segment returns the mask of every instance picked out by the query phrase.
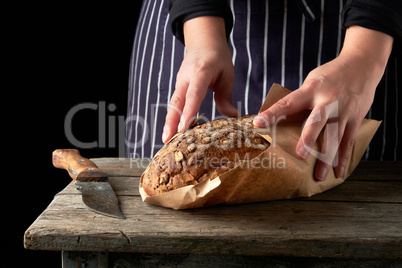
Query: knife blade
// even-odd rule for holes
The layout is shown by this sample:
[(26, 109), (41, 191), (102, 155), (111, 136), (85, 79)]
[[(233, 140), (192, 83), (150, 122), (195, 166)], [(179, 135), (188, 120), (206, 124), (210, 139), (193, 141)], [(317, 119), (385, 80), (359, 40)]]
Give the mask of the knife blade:
[(118, 199), (115, 193), (109, 183), (107, 174), (97, 167), (97, 165), (90, 160), (81, 156), (78, 150), (74, 149), (58, 149), (53, 152), (52, 156), (53, 156), (52, 160), (54, 167), (67, 170), (71, 178), (74, 180), (76, 188), (81, 191), (83, 203), (89, 208), (95, 212), (103, 215), (121, 219), (126, 219), (119, 208)]

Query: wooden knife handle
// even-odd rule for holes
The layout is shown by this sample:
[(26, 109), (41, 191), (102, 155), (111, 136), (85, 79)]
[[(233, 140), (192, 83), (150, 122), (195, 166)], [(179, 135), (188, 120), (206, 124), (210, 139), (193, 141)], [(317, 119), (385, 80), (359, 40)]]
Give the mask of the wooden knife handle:
[(95, 182), (103, 181), (107, 181), (107, 174), (98, 168), (92, 161), (81, 156), (78, 150), (74, 149), (57, 149), (52, 153), (53, 159), (53, 163), (54, 167), (63, 169), (67, 170), (71, 178), (77, 181), (84, 182), (97, 181)]

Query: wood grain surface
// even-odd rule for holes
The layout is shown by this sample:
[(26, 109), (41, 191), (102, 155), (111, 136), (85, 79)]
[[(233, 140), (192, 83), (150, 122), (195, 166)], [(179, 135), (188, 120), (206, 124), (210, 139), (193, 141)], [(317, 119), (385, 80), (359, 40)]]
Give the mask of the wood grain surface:
[(229, 206), (225, 205), (181, 211), (154, 206), (143, 202), (138, 192), (139, 178), (149, 162), (149, 159), (91, 159), (109, 175), (109, 181), (118, 197), (125, 220), (110, 218), (92, 212), (82, 203), (80, 193), (70, 184), (57, 195), (48, 207), (27, 230), (25, 234), (25, 248), (37, 250), (125, 252), (155, 254), (189, 254), (220, 255), (224, 254), (258, 256), (276, 256), (330, 258), (402, 259), (402, 253), (402, 167), (401, 163), (386, 163), (362, 162), (349, 179), (339, 186), (324, 193), (309, 198), (305, 198)]

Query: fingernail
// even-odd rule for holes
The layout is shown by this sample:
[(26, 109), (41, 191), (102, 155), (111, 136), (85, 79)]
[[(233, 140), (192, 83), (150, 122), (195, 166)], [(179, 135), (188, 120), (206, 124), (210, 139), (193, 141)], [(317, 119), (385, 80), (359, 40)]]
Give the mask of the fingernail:
[(162, 140), (165, 144), (167, 142), (168, 134), (169, 131), (168, 131), (167, 127), (164, 127), (162, 136)]
[(345, 166), (342, 165), (341, 168), (340, 166), (336, 175), (336, 178), (340, 178), (344, 176), (345, 172)]
[(266, 126), (268, 122), (266, 118), (264, 116), (260, 115), (254, 118), (253, 123), (256, 127), (264, 127)]
[(320, 181), (324, 181), (328, 173), (328, 167), (324, 166), (326, 167), (321, 167), (317, 170), (316, 175), (316, 179)]
[(301, 146), (299, 150), (297, 151), (298, 155), (304, 159), (306, 159), (308, 157), (309, 153), (307, 149), (306, 150), (305, 146)]
[(231, 117), (240, 117), (240, 112), (232, 105), (231, 105), (228, 110), (228, 114), (227, 115)]
[(185, 124), (185, 120), (184, 116), (182, 116), (179, 123), (178, 127), (178, 131), (181, 132)]
[(345, 172), (345, 168), (343, 167), (342, 166), (339, 170), (339, 171), (336, 177), (339, 178), (343, 177)]

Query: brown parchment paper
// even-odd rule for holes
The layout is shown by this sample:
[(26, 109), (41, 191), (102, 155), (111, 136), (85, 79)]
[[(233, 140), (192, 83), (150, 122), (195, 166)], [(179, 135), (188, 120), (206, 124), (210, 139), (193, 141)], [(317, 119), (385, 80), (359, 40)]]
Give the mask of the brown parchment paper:
[[(345, 175), (341, 178), (336, 178), (332, 168), (325, 181), (315, 181), (313, 177), (314, 167), (317, 160), (315, 156), (311, 154), (306, 160), (300, 160), (295, 151), (296, 145), (300, 137), (303, 125), (310, 111), (304, 111), (280, 120), (276, 126), (264, 129), (259, 129), (260, 134), (271, 143), (270, 147), (257, 157), (249, 161), (245, 161), (223, 175), (212, 180), (206, 180), (197, 185), (186, 186), (157, 196), (148, 196), (140, 186), (140, 193), (144, 202), (175, 209), (185, 209), (210, 206), (220, 204), (234, 204), (259, 202), (272, 200), (289, 199), (299, 197), (308, 197), (323, 192), (340, 184), (349, 176), (356, 167), (381, 122), (374, 120), (364, 120), (360, 128)], [(291, 92), (276, 83), (271, 88), (260, 111), (265, 110), (280, 99)], [(322, 134), (319, 140), (312, 149), (318, 152), (322, 141)]]

